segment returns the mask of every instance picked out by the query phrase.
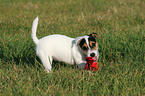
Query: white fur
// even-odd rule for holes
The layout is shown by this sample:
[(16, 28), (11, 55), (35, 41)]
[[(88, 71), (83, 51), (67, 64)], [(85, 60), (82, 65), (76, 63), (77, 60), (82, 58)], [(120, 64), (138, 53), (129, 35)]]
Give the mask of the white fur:
[[(31, 35), (33, 40), (36, 45), (36, 53), (37, 55), (41, 60), (44, 66), (46, 71), (49, 73), (51, 70), (52, 60), (54, 59), (59, 61), (63, 61), (64, 62), (72, 65), (77, 64), (78, 66), (78, 68), (84, 68), (86, 64), (86, 57), (89, 55), (87, 55), (81, 51), (81, 50), (78, 45), (79, 40), (81, 40), (83, 38), (88, 38), (88, 36), (84, 36), (76, 38), (72, 38), (62, 35), (50, 35), (42, 38), (38, 40), (37, 36), (36, 38), (36, 33), (38, 22), (38, 17), (36, 17), (36, 18), (33, 22), (32, 31), (32, 35)], [(98, 57), (98, 51), (94, 50)], [(90, 54), (89, 52), (88, 54)]]
[(38, 23), (38, 17), (36, 17), (36, 18), (33, 22), (32, 30), (32, 34), (31, 35), (33, 40), (36, 45), (37, 45), (39, 41), (37, 37), (36, 36), (37, 27)]

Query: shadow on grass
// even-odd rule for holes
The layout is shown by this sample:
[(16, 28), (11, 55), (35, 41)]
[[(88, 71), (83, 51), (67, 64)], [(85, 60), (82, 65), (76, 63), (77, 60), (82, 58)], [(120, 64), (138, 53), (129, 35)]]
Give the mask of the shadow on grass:
[(76, 68), (77, 68), (77, 65), (72, 65), (61, 62), (57, 61), (54, 60), (52, 64), (52, 68), (55, 70), (59, 70), (62, 66), (63, 67)]

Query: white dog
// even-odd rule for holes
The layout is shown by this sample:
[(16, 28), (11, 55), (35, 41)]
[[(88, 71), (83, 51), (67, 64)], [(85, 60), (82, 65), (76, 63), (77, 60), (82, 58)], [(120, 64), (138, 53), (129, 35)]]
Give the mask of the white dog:
[(33, 21), (32, 30), (32, 35), (31, 35), (33, 40), (36, 45), (36, 53), (38, 57), (39, 57), (43, 64), (45, 68), (45, 69), (48, 73), (50, 72), (52, 67), (52, 63), (53, 59), (55, 60), (64, 62), (72, 65), (77, 64), (78, 68), (84, 68), (86, 64), (86, 57), (88, 57), (90, 56), (97, 61), (99, 57), (98, 46), (98, 42), (97, 44), (95, 37), (98, 36), (94, 33), (91, 34), (87, 36), (78, 37), (76, 38), (72, 38), (62, 35), (51, 35), (44, 37), (40, 39), (39, 40), (36, 36), (36, 32), (38, 23), (38, 17), (35, 17), (37, 18)]

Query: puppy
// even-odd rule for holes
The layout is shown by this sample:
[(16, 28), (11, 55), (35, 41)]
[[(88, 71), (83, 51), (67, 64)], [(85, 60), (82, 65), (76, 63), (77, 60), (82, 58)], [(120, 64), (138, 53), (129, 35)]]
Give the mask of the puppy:
[(39, 40), (36, 36), (36, 32), (38, 23), (38, 17), (36, 17), (36, 18), (33, 22), (32, 29), (32, 33), (31, 35), (33, 40), (36, 45), (36, 53), (38, 57), (39, 57), (43, 64), (45, 68), (45, 70), (49, 73), (51, 71), (52, 67), (52, 61), (55, 60), (64, 62), (72, 65), (77, 64), (78, 68), (84, 68), (87, 62), (86, 61), (86, 57), (92, 56), (91, 57), (96, 61), (97, 61), (99, 57), (98, 46), (98, 44), (95, 38), (97, 37), (96, 33), (93, 33), (87, 36), (83, 36), (75, 38), (71, 38), (63, 35), (51, 35), (44, 37), (40, 39)]

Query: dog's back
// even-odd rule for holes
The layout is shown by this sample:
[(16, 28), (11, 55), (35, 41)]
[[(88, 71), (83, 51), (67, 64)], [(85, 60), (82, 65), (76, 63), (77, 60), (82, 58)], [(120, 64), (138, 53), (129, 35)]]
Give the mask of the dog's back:
[(55, 59), (61, 61), (71, 64), (72, 62), (70, 58), (71, 58), (72, 54), (71, 52), (72, 40), (73, 40), (75, 39), (62, 35), (50, 35), (45, 37), (44, 37), (40, 39), (39, 38), (39, 43), (37, 44), (36, 51), (38, 55), (39, 53), (39, 51), (44, 52), (47, 54), (49, 54), (49, 56), (51, 56)]

